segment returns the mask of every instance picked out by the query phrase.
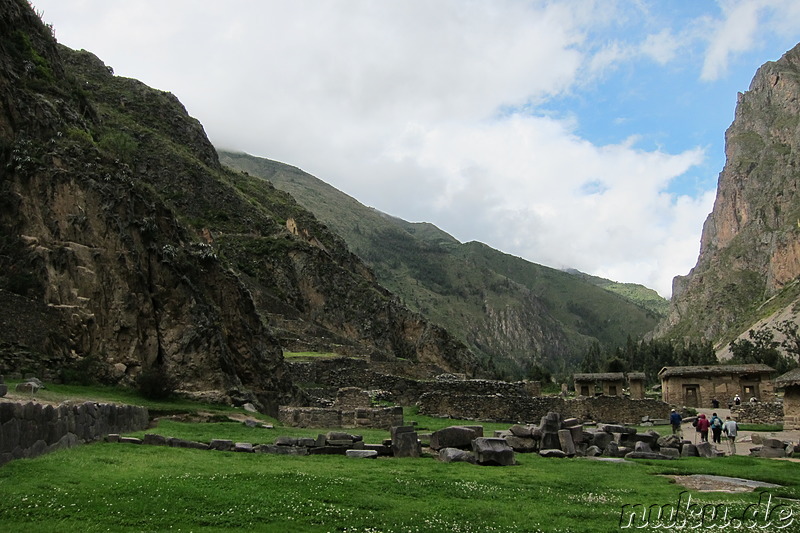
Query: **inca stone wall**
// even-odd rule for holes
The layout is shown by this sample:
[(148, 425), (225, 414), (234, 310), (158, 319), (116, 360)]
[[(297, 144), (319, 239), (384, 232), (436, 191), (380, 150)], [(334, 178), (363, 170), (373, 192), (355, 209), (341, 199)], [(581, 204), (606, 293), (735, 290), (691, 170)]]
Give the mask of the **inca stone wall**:
[(731, 415), (738, 423), (759, 424), (784, 424), (784, 409), (781, 403), (773, 403), (763, 402), (749, 403), (731, 407)]
[(282, 425), (296, 427), (354, 428), (370, 428), (389, 429), (395, 426), (403, 426), (403, 412), (401, 407), (341, 409), (334, 408), (295, 407), (281, 406), (279, 409), (278, 418)]
[(293, 382), (304, 388), (313, 394), (328, 396), (330, 400), (335, 400), (337, 390), (347, 387), (357, 387), (361, 389), (376, 389), (388, 392), (392, 401), (402, 405), (414, 405), (424, 393), (436, 391), (451, 393), (519, 395), (524, 396), (540, 394), (540, 383), (533, 381), (509, 382), (480, 379), (459, 379), (454, 376), (443, 376), (443, 379), (427, 380), (420, 380), (377, 372), (370, 368), (370, 363), (362, 359), (340, 358), (336, 359), (308, 362), (291, 362), (286, 365)]
[(35, 403), (0, 402), (0, 466), (14, 459), (35, 457), (54, 450), (71, 447), (75, 445), (100, 439), (110, 433), (125, 433), (145, 429), (149, 422), (149, 413), (145, 407), (87, 402), (79, 404), (61, 404), (57, 406)]
[(535, 397), (515, 395), (498, 395), (455, 394), (436, 391), (423, 394), (418, 403), (420, 413), (433, 416), (449, 416), (455, 418), (503, 422), (532, 423), (538, 421), (549, 412), (555, 412), (566, 418), (571, 417), (604, 422), (630, 424), (639, 423), (645, 415), (653, 419), (665, 419), (669, 417), (670, 406), (662, 401), (650, 399), (634, 400), (622, 397), (598, 397), (567, 399), (556, 397)]

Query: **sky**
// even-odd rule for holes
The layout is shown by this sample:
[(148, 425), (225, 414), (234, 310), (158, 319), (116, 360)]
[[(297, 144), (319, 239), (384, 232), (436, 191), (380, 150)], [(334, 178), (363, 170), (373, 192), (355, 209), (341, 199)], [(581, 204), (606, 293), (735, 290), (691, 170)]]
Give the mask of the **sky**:
[(718, 176), (724, 165), (724, 133), (733, 120), (738, 92), (746, 91), (758, 67), (781, 56), (800, 41), (800, 0), (695, 1), (599, 0), (527, 1), (475, 0), (31, 0), (62, 45), (94, 53), (118, 74), (175, 94), (218, 148), (240, 151), (298, 166), (368, 206), (412, 222), (431, 222), (463, 242), (480, 241), (506, 253), (555, 268), (572, 268), (617, 281), (641, 283), (669, 298), (673, 276), (687, 274), (697, 261), (703, 222), (712, 210)]

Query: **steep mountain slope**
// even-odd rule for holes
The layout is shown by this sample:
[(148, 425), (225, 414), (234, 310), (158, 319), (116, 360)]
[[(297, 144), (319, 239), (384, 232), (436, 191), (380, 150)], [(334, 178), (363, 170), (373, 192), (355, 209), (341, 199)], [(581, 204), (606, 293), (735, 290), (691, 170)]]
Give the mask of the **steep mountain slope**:
[(751, 328), (760, 319), (762, 326), (780, 320), (797, 320), (800, 303), (800, 198), (797, 193), (800, 171), (800, 44), (776, 62), (768, 62), (758, 70), (747, 92), (739, 95), (734, 121), (726, 133), (726, 164), (719, 177), (717, 196), (713, 210), (705, 222), (697, 264), (687, 276), (674, 278), (671, 311), (656, 333), (657, 337), (702, 338), (716, 342), (722, 352), (732, 339)]
[(499, 252), (477, 242), (463, 244), (432, 224), (408, 222), (367, 207), (322, 181), (294, 167), (245, 154), (219, 151), (222, 163), (269, 180), (277, 187), (288, 192), (347, 241), (350, 248), (371, 266), (380, 282), (397, 294), (409, 305), (456, 335), (507, 375), (520, 377), (534, 364), (542, 365), (554, 372), (566, 373), (585, 353), (590, 344), (596, 342), (610, 347), (623, 346), (628, 336), (637, 337), (652, 329), (660, 316), (644, 308), (568, 273), (545, 267)]
[(464, 345), (404, 307), (374, 280), (372, 273), (345, 245), (288, 195), (264, 181), (224, 169), (200, 125), (172, 94), (150, 88), (135, 80), (117, 77), (93, 54), (59, 46), (25, 0), (0, 0), (0, 247), (0, 372), (59, 372), (68, 369), (90, 370), (104, 381), (129, 383), (148, 368), (170, 375), (187, 393), (219, 399), (254, 399), (267, 408), (292, 400), (293, 387), (285, 373), (282, 352), (288, 343), (392, 359), (402, 357), (437, 370), (475, 372), (475, 358)]
[(584, 273), (574, 269), (566, 269), (567, 272), (606, 290), (613, 292), (646, 308), (661, 316), (666, 316), (669, 309), (669, 301), (662, 297), (654, 290), (640, 284), (619, 282), (614, 281)]

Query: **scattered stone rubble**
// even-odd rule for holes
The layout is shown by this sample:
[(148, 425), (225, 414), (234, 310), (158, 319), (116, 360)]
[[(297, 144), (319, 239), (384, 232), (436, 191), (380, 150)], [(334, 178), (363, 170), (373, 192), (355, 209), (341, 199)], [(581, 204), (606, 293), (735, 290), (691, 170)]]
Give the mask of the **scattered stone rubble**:
[(800, 445), (796, 446), (793, 443), (776, 438), (764, 438), (756, 433), (751, 434), (752, 443), (758, 445), (750, 449), (750, 456), (769, 458), (778, 458), (789, 457), (793, 454), (800, 451)]

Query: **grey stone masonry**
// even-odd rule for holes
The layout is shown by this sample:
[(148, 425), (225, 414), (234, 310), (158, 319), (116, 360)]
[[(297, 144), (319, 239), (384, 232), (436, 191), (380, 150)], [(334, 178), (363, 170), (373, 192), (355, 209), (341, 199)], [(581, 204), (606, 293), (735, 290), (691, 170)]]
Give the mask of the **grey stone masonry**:
[(32, 402), (22, 403), (5, 401), (0, 403), (0, 465), (14, 459), (29, 458), (56, 450), (70, 447), (82, 443), (100, 440), (110, 434), (128, 433), (145, 429), (149, 422), (149, 413), (146, 407), (88, 402), (77, 404), (61, 404), (57, 406)]

